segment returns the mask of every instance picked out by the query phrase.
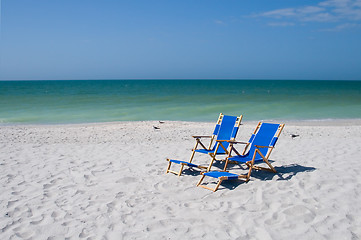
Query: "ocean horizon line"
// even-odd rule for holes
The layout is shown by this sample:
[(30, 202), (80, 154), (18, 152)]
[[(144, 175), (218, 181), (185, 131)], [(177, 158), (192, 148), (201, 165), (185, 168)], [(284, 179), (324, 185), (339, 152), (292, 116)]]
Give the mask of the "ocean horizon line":
[(1, 79), (0, 81), (4, 82), (11, 81), (144, 81), (148, 80), (155, 81), (159, 80), (160, 81), (215, 81), (267, 81), (361, 81), (361, 79), (263, 79), (259, 78), (255, 79), (251, 79), (225, 78), (173, 78), (131, 78), (117, 79), (115, 78), (103, 79), (99, 78), (101, 79)]
[[(214, 119), (210, 120), (199, 121), (179, 120), (167, 120), (163, 119), (155, 120), (123, 120), (111, 121), (89, 122), (57, 122), (59, 123), (51, 122), (25, 122), (21, 123), (17, 122), (11, 123), (4, 123), (0, 121), (0, 126), (8, 127), (25, 126), (79, 126), (106, 125), (110, 125), (122, 123), (140, 123), (140, 122), (152, 124), (150, 127), (152, 127), (156, 125), (161, 127), (163, 124), (172, 123), (215, 123), (219, 114), (220, 113), (214, 115)], [(252, 120), (242, 119), (242, 125), (250, 123), (266, 122), (269, 123), (281, 123), (289, 125), (308, 126), (339, 126), (346, 125), (344, 126), (355, 125), (361, 125), (361, 118), (338, 118), (333, 119), (327, 118), (329, 119), (266, 119)]]

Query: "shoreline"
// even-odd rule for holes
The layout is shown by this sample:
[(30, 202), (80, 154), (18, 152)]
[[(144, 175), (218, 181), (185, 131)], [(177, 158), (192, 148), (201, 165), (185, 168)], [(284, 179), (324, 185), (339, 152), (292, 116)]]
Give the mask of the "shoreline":
[[(135, 121), (122, 121), (100, 122), (94, 122), (72, 123), (0, 123), (0, 128), (3, 127), (21, 126), (28, 127), (54, 126), (94, 126), (105, 125), (128, 124), (147, 123), (158, 124), (160, 121), (170, 123), (189, 123), (191, 124), (216, 123), (212, 121), (184, 121), (162, 120), (137, 120)], [(348, 126), (352, 125), (353, 126), (357, 126), (361, 125), (361, 118), (357, 118), (353, 119), (317, 119), (295, 120), (258, 120), (260, 121), (252, 120), (242, 120), (242, 124), (257, 124), (258, 122), (281, 123), (292, 126)]]

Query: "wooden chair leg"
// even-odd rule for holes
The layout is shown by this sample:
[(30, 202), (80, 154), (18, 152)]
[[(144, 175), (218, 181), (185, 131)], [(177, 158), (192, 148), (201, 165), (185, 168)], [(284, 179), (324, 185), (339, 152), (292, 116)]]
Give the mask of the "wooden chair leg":
[(196, 186), (199, 186), (205, 177), (205, 175), (202, 175), (201, 179), (199, 181)]
[(252, 166), (253, 169), (259, 170), (263, 170), (275, 173), (277, 173), (277, 172), (273, 166), (269, 163), (267, 159), (264, 159), (264, 162), (267, 164), (269, 168), (257, 166)]
[(172, 173), (177, 175), (180, 176), (183, 170), (184, 166), (184, 164), (181, 164), (180, 169), (178, 172), (170, 169), (171, 167), (172, 162), (168, 159), (167, 159), (169, 162), (166, 172), (166, 174), (168, 173)]
[(178, 176), (180, 176), (183, 170), (184, 166), (182, 163), (179, 171)]
[(193, 149), (192, 148), (192, 152), (189, 162), (191, 163), (195, 154), (195, 150), (196, 150), (198, 145), (198, 141), (196, 141), (196, 143)]
[(213, 191), (213, 192), (217, 191), (217, 190), (222, 182), (224, 180), (219, 179), (219, 180), (214, 190)]
[(171, 161), (168, 160), (170, 159), (167, 159), (169, 162), (166, 172), (166, 175), (169, 171), (171, 166)]
[(202, 182), (205, 177), (205, 175), (202, 175), (202, 176), (198, 183), (197, 182), (197, 186), (210, 190), (214, 192), (218, 190), (219, 187), (223, 180), (224, 179), (218, 178), (218, 180), (217, 184), (214, 189), (211, 188), (204, 185), (201, 185)]
[(273, 166), (271, 165), (267, 159), (264, 159), (265, 163), (269, 166), (272, 172), (277, 173), (277, 172)]
[(210, 163), (207, 168), (207, 172), (209, 172), (210, 171), (213, 164), (216, 159), (216, 158), (215, 154), (209, 153), (209, 155), (212, 159)]
[(195, 154), (195, 149), (193, 149), (192, 152), (189, 162), (192, 162), (193, 158)]
[(210, 190), (214, 192), (217, 190), (215, 189), (213, 189), (204, 185), (199, 185), (199, 187), (201, 187), (205, 189)]
[(246, 164), (249, 168), (248, 174), (246, 176), (246, 182), (248, 182), (251, 176), (251, 173), (254, 167), (252, 163), (253, 162), (249, 163), (246, 163)]

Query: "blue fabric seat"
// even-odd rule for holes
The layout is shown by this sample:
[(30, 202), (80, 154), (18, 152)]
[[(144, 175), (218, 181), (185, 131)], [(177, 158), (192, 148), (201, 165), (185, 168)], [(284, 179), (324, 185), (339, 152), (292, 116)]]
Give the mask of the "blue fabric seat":
[(198, 167), (198, 165), (188, 162), (179, 160), (170, 159), (169, 161), (173, 163), (179, 164), (183, 164), (191, 167)]
[(238, 179), (238, 175), (236, 174), (223, 171), (209, 171), (211, 172), (207, 172), (203, 173), (203, 175), (215, 178), (223, 177), (229, 179)]
[[(216, 150), (212, 149), (211, 150), (205, 149), (196, 149), (195, 152), (206, 154), (212, 153)], [(217, 155), (227, 154), (226, 153), (222, 147), (221, 149), (219, 148), (217, 152)], [(223, 145), (225, 145), (224, 143)]]

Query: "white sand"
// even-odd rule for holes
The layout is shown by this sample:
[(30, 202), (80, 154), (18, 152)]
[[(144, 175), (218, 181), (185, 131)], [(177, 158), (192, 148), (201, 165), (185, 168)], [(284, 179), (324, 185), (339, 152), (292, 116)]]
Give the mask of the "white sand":
[[(188, 160), (194, 143), (190, 135), (208, 135), (213, 131), (214, 123), (167, 122), (163, 124), (156, 122), (145, 122), (73, 125), (0, 126), (0, 179), (1, 185), (0, 210), (0, 239), (175, 239), (361, 239), (361, 120), (347, 121), (309, 122), (287, 123), (274, 151), (270, 157), (279, 173), (255, 172), (248, 184), (241, 181), (227, 181), (215, 193), (195, 186), (200, 177), (196, 172), (187, 171), (180, 177), (165, 173), (168, 157)], [(247, 140), (256, 125), (256, 122), (244, 122), (236, 140)], [(292, 133), (301, 135), (293, 139), (288, 135)], [(153, 130), (153, 125), (159, 126), (161, 130)], [(233, 168), (236, 173), (240, 168)]]

